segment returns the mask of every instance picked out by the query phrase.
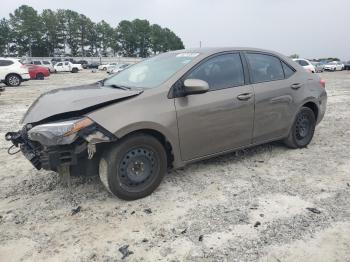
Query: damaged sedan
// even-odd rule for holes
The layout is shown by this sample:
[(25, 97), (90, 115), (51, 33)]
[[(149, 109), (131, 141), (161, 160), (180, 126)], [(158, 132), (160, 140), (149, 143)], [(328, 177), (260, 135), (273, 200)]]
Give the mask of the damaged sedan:
[(249, 48), (202, 48), (200, 49), (174, 51), (158, 55), (138, 63), (111, 77), (90, 85), (57, 89), (43, 94), (32, 104), (22, 119), (23, 128), (16, 132), (8, 132), (5, 138), (13, 144), (9, 151), (13, 152), (13, 147), (17, 147), (36, 169), (51, 170), (60, 173), (66, 177), (79, 175), (84, 176), (99, 175), (102, 182), (111, 193), (125, 200), (135, 200), (151, 194), (160, 184), (163, 177), (168, 169), (182, 167), (190, 163), (251, 146), (278, 140), (282, 141), (290, 148), (304, 148), (312, 141), (316, 125), (322, 120), (325, 113), (327, 98), (324, 81), (315, 74), (308, 73), (299, 65), (287, 57), (275, 52)]

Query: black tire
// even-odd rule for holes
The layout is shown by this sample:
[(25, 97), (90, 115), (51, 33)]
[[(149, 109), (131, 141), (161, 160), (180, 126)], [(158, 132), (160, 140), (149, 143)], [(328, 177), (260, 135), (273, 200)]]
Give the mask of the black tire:
[(101, 158), (99, 168), (99, 174), (102, 182), (109, 191), (116, 196), (124, 200), (136, 200), (150, 195), (159, 185), (167, 169), (167, 156), (163, 145), (155, 138), (149, 135), (140, 133), (125, 138), (109, 149), (104, 152)]
[(39, 80), (44, 80), (44, 74), (43, 73), (39, 73), (36, 75), (36, 79)]
[(16, 74), (10, 74), (6, 77), (5, 82), (7, 86), (18, 86), (20, 85), (22, 80), (20, 76)]
[(71, 72), (73, 73), (77, 73), (78, 72), (78, 68), (72, 68)]
[(307, 146), (311, 141), (313, 137), (316, 125), (316, 120), (314, 112), (309, 108), (305, 107), (302, 107), (298, 113), (288, 136), (284, 141), (284, 142), (288, 147), (293, 148), (302, 148)]
[(103, 71), (106, 71), (107, 69), (107, 67), (105, 67), (104, 66)]

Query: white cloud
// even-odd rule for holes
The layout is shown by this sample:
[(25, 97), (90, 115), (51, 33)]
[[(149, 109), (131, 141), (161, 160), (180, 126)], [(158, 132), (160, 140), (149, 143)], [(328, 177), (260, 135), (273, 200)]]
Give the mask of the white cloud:
[(321, 0), (296, 0), (292, 1), (280, 0), (247, 0), (243, 1), (223, 0), (212, 1), (208, 0), (130, 0), (126, 1), (104, 0), (95, 1), (77, 0), (62, 0), (58, 1), (38, 0), (4, 0), (7, 2), (1, 4), (0, 17), (7, 17), (9, 13), (22, 4), (30, 5), (39, 11), (46, 8), (56, 9), (60, 8), (71, 9), (84, 14), (96, 21), (105, 20), (115, 27), (120, 20), (127, 19), (142, 18), (147, 19), (152, 23), (157, 23), (164, 27), (168, 27), (182, 38), (186, 47), (197, 47), (200, 40), (204, 46), (251, 46), (276, 50), (288, 55), (292, 53), (297, 53), (307, 58), (330, 56), (337, 56), (343, 59), (350, 60), (350, 38), (349, 29), (345, 26), (349, 19), (350, 1), (346, 0), (329, 1)]

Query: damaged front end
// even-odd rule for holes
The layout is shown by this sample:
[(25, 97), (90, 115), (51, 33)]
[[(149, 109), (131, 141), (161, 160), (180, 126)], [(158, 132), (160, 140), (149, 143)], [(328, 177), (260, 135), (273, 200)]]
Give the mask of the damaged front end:
[(68, 172), (73, 175), (96, 175), (98, 171), (98, 166), (99, 156), (97, 148), (102, 143), (115, 141), (116, 137), (99, 125), (86, 117), (66, 120), (35, 125), (27, 124), (19, 132), (10, 132), (5, 135), (6, 140), (11, 141), (13, 145), (9, 149), (9, 153), (13, 155), (13, 147), (18, 147), (23, 154), (32, 164), (38, 170), (43, 169), (58, 172)]

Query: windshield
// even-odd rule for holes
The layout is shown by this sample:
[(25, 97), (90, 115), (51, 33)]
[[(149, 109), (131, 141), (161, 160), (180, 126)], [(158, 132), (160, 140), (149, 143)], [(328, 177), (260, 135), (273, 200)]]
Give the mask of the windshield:
[(165, 53), (143, 61), (139, 63), (127, 68), (116, 75), (108, 79), (104, 83), (104, 85), (109, 86), (121, 86), (133, 88), (133, 87), (140, 88), (153, 88), (159, 86), (187, 64), (193, 60), (200, 53)]

